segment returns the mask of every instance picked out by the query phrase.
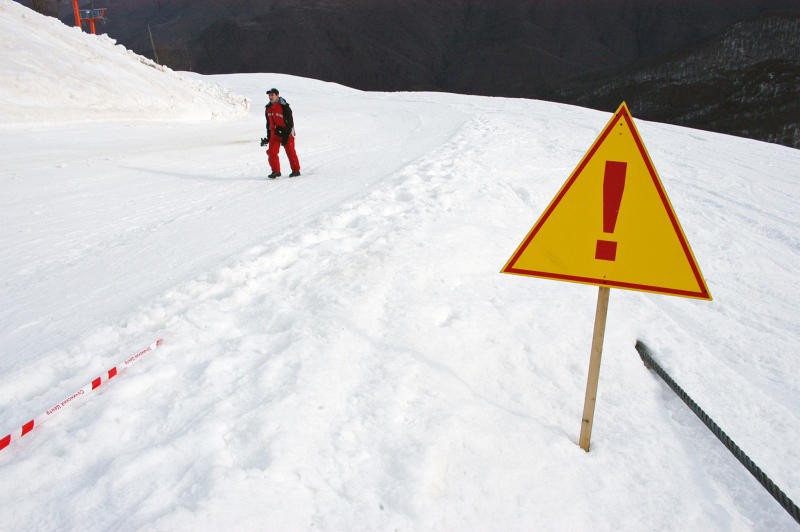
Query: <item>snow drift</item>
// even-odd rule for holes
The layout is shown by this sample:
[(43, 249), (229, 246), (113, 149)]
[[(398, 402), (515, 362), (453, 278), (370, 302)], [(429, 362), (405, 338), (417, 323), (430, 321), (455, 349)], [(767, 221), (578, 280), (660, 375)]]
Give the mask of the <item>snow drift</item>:
[(248, 108), (247, 100), (215, 85), (187, 77), (128, 50), (106, 35), (92, 35), (65, 25), (56, 19), (43, 16), (11, 0), (0, 0), (0, 121), (1, 125), (24, 124), (43, 126), (70, 122), (125, 119), (130, 120), (206, 119), (229, 118), (243, 114)]

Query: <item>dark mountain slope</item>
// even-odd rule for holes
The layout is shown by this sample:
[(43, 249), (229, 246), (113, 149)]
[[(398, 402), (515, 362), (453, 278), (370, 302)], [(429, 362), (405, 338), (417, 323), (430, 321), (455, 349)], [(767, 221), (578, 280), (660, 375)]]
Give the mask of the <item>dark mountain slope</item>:
[[(718, 70), (716, 76), (729, 76), (728, 85), (753, 94), (746, 109), (732, 96), (725, 96), (716, 85), (698, 81), (694, 88), (696, 109), (680, 103), (685, 94), (662, 80), (631, 79), (631, 84), (645, 84), (641, 92), (632, 92), (632, 85), (600, 90), (600, 86), (609, 86), (609, 73), (632, 73), (631, 65), (654, 65), (678, 50), (689, 56), (692, 47), (742, 21), (784, 12), (800, 16), (800, 0), (448, 0), (440, 2), (413, 0), (151, 0), (94, 0), (95, 7), (107, 6), (109, 22), (100, 28), (133, 50), (153, 58), (147, 26), (151, 29), (159, 61), (174, 68), (209, 73), (250, 72), (279, 72), (318, 78), (368, 90), (430, 90), (487, 95), (553, 99), (608, 109), (620, 94), (632, 95), (629, 103), (654, 119), (749, 135), (773, 141), (786, 138), (784, 133), (770, 129), (768, 117), (762, 126), (746, 129), (728, 126), (722, 117), (701, 110), (724, 107), (730, 116), (767, 116), (775, 110), (761, 101), (765, 96), (758, 74), (780, 80), (787, 90), (793, 79), (793, 62), (777, 51), (760, 66), (755, 63)], [(71, 24), (71, 8), (62, 0), (61, 19)], [(652, 94), (653, 105), (644, 105), (645, 94)], [(81, 0), (81, 5), (87, 8), (92, 0)], [(702, 62), (705, 53), (696, 53), (697, 60)]]
[(332, 2), (322, 0), (302, 2), (273, 2), (251, 10), (241, 8), (229, 11), (195, 34), (190, 44), (194, 70), (207, 73), (246, 71), (275, 71), (313, 76), (365, 89), (425, 89), (493, 95), (537, 97), (576, 76), (619, 67), (659, 56), (722, 30), (737, 21), (770, 10), (757, 1), (673, 0), (652, 1), (626, 0), (591, 2), (556, 0), (483, 1), (450, 0), (446, 2), (353, 0)]
[(673, 123), (760, 139), (800, 148), (800, 15), (767, 16), (738, 23), (716, 37), (664, 57), (660, 61), (602, 76), (591, 76), (553, 92), (549, 98), (612, 111), (622, 100), (627, 100), (634, 114), (642, 118)]

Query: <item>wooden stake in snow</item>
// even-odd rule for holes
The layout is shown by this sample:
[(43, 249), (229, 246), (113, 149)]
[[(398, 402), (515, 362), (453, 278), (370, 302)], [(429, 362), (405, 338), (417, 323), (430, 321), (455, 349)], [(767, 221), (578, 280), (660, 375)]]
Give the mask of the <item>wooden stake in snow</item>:
[(599, 378), (599, 374), (610, 291), (609, 287), (601, 286), (599, 288), (589, 366), (585, 398), (579, 442), (581, 448), (587, 452), (589, 451), (593, 419)]

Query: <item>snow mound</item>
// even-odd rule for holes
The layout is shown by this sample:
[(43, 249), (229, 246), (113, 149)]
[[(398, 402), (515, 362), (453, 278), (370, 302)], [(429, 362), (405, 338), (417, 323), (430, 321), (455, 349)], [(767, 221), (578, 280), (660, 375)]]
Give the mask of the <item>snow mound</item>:
[(11, 0), (0, 0), (0, 96), (0, 123), (7, 125), (37, 123), (43, 125), (104, 120), (204, 120), (236, 117), (248, 112), (249, 101), (222, 88), (175, 72), (127, 49), (106, 35), (91, 35), (63, 24), (55, 18), (43, 16)]

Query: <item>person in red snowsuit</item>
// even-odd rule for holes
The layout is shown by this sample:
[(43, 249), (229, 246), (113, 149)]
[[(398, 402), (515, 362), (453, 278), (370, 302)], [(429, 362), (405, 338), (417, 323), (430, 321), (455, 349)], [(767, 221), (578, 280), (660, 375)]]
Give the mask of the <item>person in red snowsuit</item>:
[(279, 152), (280, 146), (283, 146), (292, 170), (290, 177), (300, 176), (300, 164), (295, 149), (295, 137), (293, 117), (291, 108), (284, 98), (280, 97), (279, 92), (275, 87), (266, 92), (270, 102), (265, 107), (267, 135), (266, 139), (268, 144), (267, 154), (271, 173), (267, 176), (272, 179), (281, 175), (280, 168)]

